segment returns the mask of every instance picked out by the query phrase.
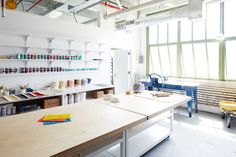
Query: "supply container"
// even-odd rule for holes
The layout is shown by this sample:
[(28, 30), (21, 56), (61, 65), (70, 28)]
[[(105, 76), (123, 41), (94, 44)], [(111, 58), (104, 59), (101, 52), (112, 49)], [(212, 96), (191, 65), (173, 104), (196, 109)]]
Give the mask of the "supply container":
[(70, 104), (74, 103), (74, 94), (68, 94), (68, 104)]
[(86, 92), (82, 92), (81, 94), (80, 92), (80, 100), (81, 102), (86, 101)]
[(74, 103), (78, 103), (80, 100), (80, 93), (75, 93), (74, 96)]

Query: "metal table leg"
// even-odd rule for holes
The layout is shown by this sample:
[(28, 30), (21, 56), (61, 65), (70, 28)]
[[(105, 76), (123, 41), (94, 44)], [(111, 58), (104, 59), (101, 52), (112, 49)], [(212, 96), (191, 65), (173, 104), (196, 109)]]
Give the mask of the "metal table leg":
[(125, 130), (124, 132), (123, 130), (122, 142), (120, 144), (120, 156), (123, 157), (128, 157), (128, 141), (127, 130)]
[(171, 109), (170, 112), (171, 113), (170, 120), (170, 131), (173, 131), (173, 127), (174, 115), (174, 109)]

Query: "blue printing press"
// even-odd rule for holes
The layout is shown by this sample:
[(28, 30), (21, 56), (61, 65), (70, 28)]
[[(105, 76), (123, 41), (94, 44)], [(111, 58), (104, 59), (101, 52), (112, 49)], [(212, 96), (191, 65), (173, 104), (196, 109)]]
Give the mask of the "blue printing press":
[(198, 109), (197, 92), (197, 86), (182, 85), (168, 84), (168, 82), (166, 83), (163, 82), (165, 81), (159, 82), (159, 79), (163, 78), (160, 75), (156, 74), (154, 75), (158, 76), (158, 78), (154, 77), (151, 76), (154, 74), (150, 74), (149, 77), (150, 77), (150, 81), (149, 82), (145, 81), (142, 81), (142, 82), (147, 90), (154, 90), (156, 88), (159, 92), (161, 89), (161, 88), (177, 90), (182, 90), (186, 91), (186, 95), (192, 97), (192, 100), (188, 101), (188, 107), (189, 117), (192, 117), (192, 106), (193, 100), (195, 103), (195, 112), (198, 113)]

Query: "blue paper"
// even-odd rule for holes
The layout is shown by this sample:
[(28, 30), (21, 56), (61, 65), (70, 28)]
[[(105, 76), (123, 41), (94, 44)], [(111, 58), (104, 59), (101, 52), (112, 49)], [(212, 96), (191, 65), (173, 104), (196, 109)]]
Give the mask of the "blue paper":
[(66, 119), (66, 121), (62, 122), (53, 122), (47, 121), (49, 122), (43, 122), (44, 125), (48, 125), (62, 123), (67, 122), (71, 122), (71, 119)]

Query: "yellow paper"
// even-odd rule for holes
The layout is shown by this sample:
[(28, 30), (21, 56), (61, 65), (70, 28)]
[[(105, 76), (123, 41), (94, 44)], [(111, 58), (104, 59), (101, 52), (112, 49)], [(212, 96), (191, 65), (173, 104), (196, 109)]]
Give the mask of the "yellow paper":
[(45, 115), (44, 119), (42, 120), (46, 121), (50, 120), (63, 119), (69, 119), (71, 116), (71, 114), (52, 114), (48, 115)]

